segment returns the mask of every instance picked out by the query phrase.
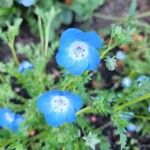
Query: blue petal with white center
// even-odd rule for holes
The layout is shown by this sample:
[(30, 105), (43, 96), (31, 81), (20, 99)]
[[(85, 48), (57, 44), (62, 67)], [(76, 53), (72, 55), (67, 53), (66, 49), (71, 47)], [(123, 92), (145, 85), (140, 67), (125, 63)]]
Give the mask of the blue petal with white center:
[(29, 70), (33, 69), (33, 64), (31, 64), (31, 63), (27, 61), (23, 61), (19, 66), (18, 71), (20, 73), (24, 73), (28, 71)]
[(66, 91), (52, 90), (54, 91), (50, 91), (46, 92), (39, 96), (38, 100), (37, 101), (37, 106), (39, 110), (39, 111), (43, 113), (47, 123), (48, 123), (48, 125), (55, 127), (59, 126), (65, 123), (69, 123), (74, 122), (76, 121), (76, 117), (75, 113), (79, 110), (81, 109), (82, 105), (83, 105), (82, 100), (78, 95), (71, 93), (67, 91)]
[(21, 115), (13, 113), (10, 109), (4, 108), (0, 108), (0, 127), (5, 128), (7, 128), (15, 132), (17, 132), (21, 123), (25, 120), (24, 119)]
[(103, 41), (99, 35), (95, 32), (82, 32), (81, 30), (74, 28), (70, 28), (72, 29), (67, 29), (62, 35), (60, 39), (60, 46), (57, 54), (56, 55), (56, 60), (58, 64), (66, 68), (71, 74), (75, 75), (79, 75), (83, 73), (84, 71), (89, 70), (96, 70), (100, 63), (100, 57), (98, 53), (98, 49), (102, 47), (103, 43)]

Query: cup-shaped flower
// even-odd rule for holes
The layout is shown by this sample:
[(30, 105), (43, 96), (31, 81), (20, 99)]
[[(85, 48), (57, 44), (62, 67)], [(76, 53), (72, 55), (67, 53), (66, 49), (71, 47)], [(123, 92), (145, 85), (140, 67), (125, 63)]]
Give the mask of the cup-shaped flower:
[(0, 127), (5, 128), (7, 128), (15, 132), (17, 132), (21, 123), (25, 120), (24, 119), (20, 114), (16, 114), (11, 111), (10, 109), (4, 108), (0, 108)]
[(33, 65), (29, 62), (28, 61), (24, 61), (19, 65), (18, 72), (20, 73), (24, 73), (29, 70), (33, 69)]
[(59, 126), (65, 123), (70, 123), (75, 121), (76, 119), (76, 112), (81, 109), (82, 105), (82, 99), (78, 95), (71, 93), (67, 91), (64, 91), (55, 90), (51, 91), (48, 91), (39, 96), (37, 103), (37, 108), (38, 106), (39, 111), (43, 113), (48, 124), (49, 125), (55, 127)]
[(16, 1), (26, 7), (29, 7), (35, 3), (35, 0), (18, 0)]
[(94, 32), (82, 32), (81, 30), (74, 28), (70, 28), (63, 32), (60, 39), (60, 46), (57, 54), (56, 55), (56, 60), (58, 64), (64, 67), (71, 73), (74, 75), (78, 75), (82, 74), (85, 70), (96, 70), (100, 63), (100, 58), (98, 53), (98, 49), (102, 47), (103, 41), (97, 33), (93, 31)]

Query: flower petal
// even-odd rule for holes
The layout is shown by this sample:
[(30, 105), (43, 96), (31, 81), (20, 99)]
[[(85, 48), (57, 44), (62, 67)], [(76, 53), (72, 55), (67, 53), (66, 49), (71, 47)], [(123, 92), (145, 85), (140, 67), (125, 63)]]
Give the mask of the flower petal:
[(92, 32), (83, 33), (85, 34), (85, 36), (86, 42), (90, 44), (92, 46), (98, 49), (99, 48), (101, 48), (103, 44), (103, 41), (99, 35), (94, 31)]
[(0, 108), (0, 126), (3, 127), (9, 127), (10, 123), (11, 125), (14, 119), (15, 115), (15, 114), (8, 109), (6, 108)]
[(54, 91), (49, 91), (44, 93), (40, 96), (39, 97), (37, 102), (37, 106), (38, 108), (42, 113), (46, 113), (47, 114), (51, 112), (52, 110), (51, 106), (50, 105), (51, 100), (53, 97), (54, 96), (60, 95), (61, 93), (61, 92), (57, 90), (52, 90)]
[(55, 127), (62, 125), (65, 121), (65, 117), (66, 117), (64, 113), (50, 113), (48, 114), (44, 114), (46, 120), (48, 124), (49, 125)]
[(15, 118), (11, 126), (10, 125), (11, 130), (14, 130), (12, 131), (17, 132), (21, 123), (25, 120), (24, 119), (20, 114), (16, 114), (15, 117)]
[(71, 122), (69, 123), (74, 122), (76, 121), (76, 119), (75, 112), (72, 106), (70, 106), (67, 111), (66, 114), (65, 122)]
[(89, 59), (88, 70), (93, 70), (97, 69), (98, 65), (99, 67), (100, 61), (100, 57), (97, 50), (95, 48), (91, 47), (90, 47), (89, 51), (90, 49)]
[(56, 61), (59, 65), (67, 67), (71, 67), (74, 63), (70, 57), (69, 57), (68, 53), (62, 52), (58, 52), (56, 55)]
[(63, 46), (63, 49), (62, 50), (69, 46), (71, 42), (72, 43), (75, 39), (77, 39), (78, 36), (81, 32), (82, 34), (82, 31), (78, 29), (74, 28), (69, 28), (71, 29), (68, 29), (62, 33), (60, 40), (60, 45), (62, 49)]
[(66, 67), (71, 74), (76, 75), (80, 75), (81, 74), (87, 69), (88, 65), (88, 59), (87, 58), (79, 61), (72, 60), (74, 63), (71, 67), (67, 67), (66, 65)]
[(76, 112), (81, 109), (81, 108), (83, 105), (83, 103), (81, 97), (76, 94), (71, 93), (67, 91), (64, 91), (63, 94), (65, 96), (69, 99), (71, 104), (75, 111)]

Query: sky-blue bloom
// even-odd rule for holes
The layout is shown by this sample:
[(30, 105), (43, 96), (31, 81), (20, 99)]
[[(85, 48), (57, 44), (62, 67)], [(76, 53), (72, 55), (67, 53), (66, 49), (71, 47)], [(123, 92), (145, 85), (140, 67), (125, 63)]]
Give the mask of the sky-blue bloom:
[(132, 82), (131, 78), (129, 77), (124, 77), (121, 83), (122, 87), (127, 88), (129, 88), (131, 86)]
[(83, 105), (82, 100), (78, 95), (71, 93), (67, 91), (64, 91), (54, 90), (52, 91), (48, 91), (39, 96), (37, 103), (37, 108), (38, 106), (39, 111), (43, 113), (47, 122), (50, 126), (52, 126), (56, 127), (61, 125), (65, 123), (74, 122), (76, 119), (76, 112), (80, 110), (82, 106)]
[(24, 73), (29, 70), (32, 69), (33, 69), (33, 65), (29, 62), (28, 61), (24, 61), (19, 65), (18, 72), (20, 73)]
[(24, 119), (20, 114), (16, 114), (11, 111), (10, 109), (4, 108), (0, 108), (0, 127), (5, 128), (7, 128), (15, 132), (17, 132), (21, 123), (25, 120)]
[(35, 0), (18, 0), (16, 1), (26, 7), (29, 7), (35, 3)]
[(116, 57), (118, 60), (124, 60), (126, 57), (126, 55), (123, 51), (119, 50), (118, 52), (117, 50)]
[(138, 127), (134, 124), (133, 123), (129, 123), (127, 127), (127, 130), (130, 132), (132, 132), (136, 131)]
[(82, 74), (85, 70), (96, 70), (100, 63), (100, 57), (98, 53), (98, 49), (102, 47), (103, 43), (103, 41), (101, 38), (95, 31), (91, 32), (82, 32), (81, 30), (74, 28), (70, 28), (63, 32), (60, 39), (60, 46), (57, 54), (56, 55), (56, 60), (58, 64), (66, 68), (70, 73), (74, 75), (78, 75)]

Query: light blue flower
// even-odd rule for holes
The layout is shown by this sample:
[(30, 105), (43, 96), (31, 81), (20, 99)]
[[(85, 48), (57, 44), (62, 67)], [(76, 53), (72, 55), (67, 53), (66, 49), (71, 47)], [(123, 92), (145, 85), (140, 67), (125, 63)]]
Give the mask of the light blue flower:
[(133, 123), (129, 123), (127, 127), (127, 130), (130, 132), (132, 132), (136, 131), (138, 127), (134, 124)]
[(18, 72), (20, 73), (24, 73), (29, 70), (32, 69), (33, 69), (33, 65), (29, 62), (28, 61), (24, 61), (19, 65)]
[(78, 75), (82, 74), (85, 70), (96, 70), (100, 63), (100, 58), (98, 53), (98, 49), (102, 47), (103, 42), (102, 40), (96, 32), (83, 32), (80, 30), (75, 28), (71, 28), (69, 29), (68, 29), (64, 32), (63, 33), (60, 39), (60, 45), (58, 53), (56, 55), (56, 60), (58, 64), (64, 67), (71, 73), (74, 75)]
[(80, 110), (83, 104), (82, 103), (82, 99), (78, 95), (71, 93), (67, 91), (64, 91), (55, 90), (51, 91), (48, 91), (39, 96), (37, 103), (37, 106), (40, 111), (41, 112), (43, 113), (47, 122), (50, 126), (52, 126), (56, 127), (61, 125), (67, 122), (73, 122), (76, 120), (76, 116), (75, 113)]
[(126, 54), (122, 51), (119, 50), (118, 52), (117, 50), (116, 57), (118, 60), (124, 60), (126, 58)]
[(143, 75), (142, 75), (138, 77), (136, 81), (138, 85), (138, 87), (142, 87), (140, 86), (144, 85), (142, 84), (147, 82), (150, 81), (150, 77)]
[(35, 0), (18, 0), (16, 1), (26, 7), (29, 7), (35, 3)]
[(0, 108), (0, 127), (7, 128), (15, 132), (17, 132), (21, 123), (25, 120), (24, 119), (20, 114), (16, 114), (11, 111), (10, 109), (4, 108)]
[(127, 88), (129, 88), (130, 87), (132, 82), (131, 78), (127, 77), (123, 78), (123, 79), (121, 83), (122, 87)]

